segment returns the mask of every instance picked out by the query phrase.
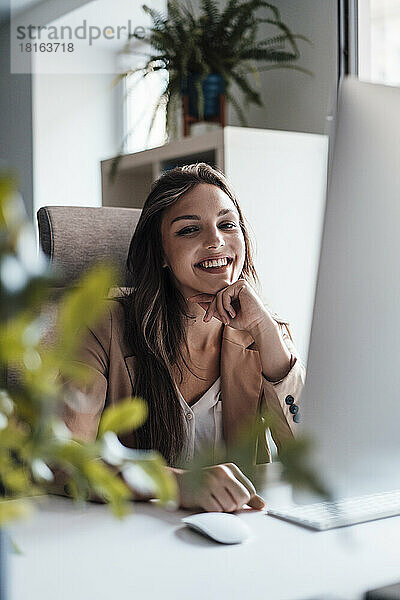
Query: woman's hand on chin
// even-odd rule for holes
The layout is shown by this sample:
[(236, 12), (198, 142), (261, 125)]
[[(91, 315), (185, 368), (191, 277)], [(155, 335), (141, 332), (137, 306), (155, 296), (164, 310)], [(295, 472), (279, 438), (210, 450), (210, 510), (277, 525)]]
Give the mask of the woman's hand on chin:
[(205, 311), (203, 321), (208, 322), (214, 317), (223, 323), (235, 329), (248, 331), (250, 333), (264, 323), (272, 322), (272, 319), (256, 292), (245, 279), (239, 279), (234, 283), (222, 289), (215, 294), (198, 294), (187, 298), (188, 301), (198, 303)]

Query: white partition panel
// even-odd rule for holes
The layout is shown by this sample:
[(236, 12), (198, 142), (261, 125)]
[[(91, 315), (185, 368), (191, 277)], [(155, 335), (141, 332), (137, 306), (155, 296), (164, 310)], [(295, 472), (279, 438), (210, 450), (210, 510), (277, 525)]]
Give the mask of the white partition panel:
[(225, 171), (236, 192), (256, 242), (256, 266), (261, 280), (264, 298), (273, 309), (289, 319), (296, 344), (304, 361), (307, 356), (320, 248), (325, 202), (328, 147), (328, 137), (323, 135), (245, 128), (227, 127), (225, 131), (224, 158)]

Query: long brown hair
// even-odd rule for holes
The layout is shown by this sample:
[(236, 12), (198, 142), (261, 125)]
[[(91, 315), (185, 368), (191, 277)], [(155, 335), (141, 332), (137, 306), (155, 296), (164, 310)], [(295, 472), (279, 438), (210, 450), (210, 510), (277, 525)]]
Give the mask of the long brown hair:
[(191, 317), (187, 313), (186, 300), (174, 284), (169, 268), (163, 268), (163, 256), (161, 226), (164, 211), (179, 200), (197, 185), (203, 183), (217, 186), (227, 194), (237, 209), (245, 244), (245, 259), (241, 277), (254, 283), (257, 277), (253, 262), (250, 240), (238, 202), (224, 175), (218, 170), (203, 162), (175, 168), (162, 174), (153, 184), (144, 206), (130, 244), (126, 266), (126, 286), (129, 290), (119, 300), (124, 305), (125, 321), (125, 341), (135, 357), (134, 394), (145, 399), (148, 406), (148, 418), (142, 427), (135, 431), (137, 448), (158, 450), (170, 465), (177, 465), (183, 448), (185, 432), (184, 418), (173, 377), (173, 368), (186, 364), (183, 351), (187, 346), (185, 322)]

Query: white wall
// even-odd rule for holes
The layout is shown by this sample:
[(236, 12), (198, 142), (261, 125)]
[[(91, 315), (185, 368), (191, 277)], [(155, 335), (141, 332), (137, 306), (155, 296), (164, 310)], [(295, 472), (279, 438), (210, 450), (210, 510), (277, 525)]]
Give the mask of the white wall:
[(32, 86), (30, 74), (10, 74), (10, 44), (9, 23), (6, 19), (0, 27), (0, 168), (10, 169), (17, 177), (19, 188), (22, 194), (28, 216), (32, 219), (33, 207), (33, 183), (32, 160), (32, 110), (31, 106)]
[(116, 88), (110, 88), (114, 75), (42, 75), (33, 75), (33, 121), (34, 143), (34, 184), (35, 212), (43, 205), (68, 205), (101, 206), (101, 187), (100, 160), (115, 154), (118, 150), (121, 138), (118, 123), (118, 112), (122, 113), (121, 101)]
[[(267, 111), (254, 107), (248, 111), (249, 126), (314, 133), (329, 133), (331, 122), (327, 117), (333, 114), (336, 92), (337, 70), (337, 0), (273, 0), (272, 3), (279, 9), (282, 21), (295, 33), (303, 34), (312, 41), (313, 47), (303, 41), (297, 41), (302, 57), (295, 63), (313, 72), (314, 77), (292, 70), (282, 69), (265, 72), (260, 74), (262, 94)], [(235, 116), (230, 112), (229, 120), (231, 124), (238, 124)], [(265, 32), (272, 31), (266, 27)]]
[[(0, 162), (2, 166), (11, 169), (17, 178), (18, 184), (24, 200), (28, 216), (35, 221), (34, 184), (36, 178), (34, 173), (33, 120), (33, 78), (30, 73), (22, 74), (10, 74), (10, 1), (0, 3), (0, 18), (1, 22), (0, 31)], [(42, 22), (45, 18), (54, 19), (84, 4), (89, 0), (65, 0), (61, 3), (57, 0), (47, 0), (43, 3), (38, 0), (12, 0), (12, 9), (26, 9), (27, 18), (33, 23)]]
[[(127, 40), (122, 39), (101, 40), (81, 54), (74, 55), (73, 74), (65, 74), (69, 66), (66, 61), (64, 69), (57, 63), (59, 73), (45, 68), (46, 55), (39, 55), (33, 77), (34, 202), (36, 212), (42, 205), (66, 205), (101, 206), (101, 182), (100, 161), (115, 155), (120, 151), (124, 133), (123, 128), (125, 99), (123, 83), (112, 86), (117, 76), (119, 56)], [(133, 27), (146, 25), (150, 20), (143, 11), (140, 3), (133, 3), (129, 0), (118, 0), (111, 4), (108, 0), (87, 1), (81, 0), (68, 0), (73, 5), (70, 12), (60, 18), (55, 14), (52, 24), (76, 26), (86, 20), (91, 25), (127, 25), (129, 19)], [(151, 0), (148, 4), (160, 9), (165, 5), (165, 0)], [(43, 15), (42, 23), (47, 21)]]

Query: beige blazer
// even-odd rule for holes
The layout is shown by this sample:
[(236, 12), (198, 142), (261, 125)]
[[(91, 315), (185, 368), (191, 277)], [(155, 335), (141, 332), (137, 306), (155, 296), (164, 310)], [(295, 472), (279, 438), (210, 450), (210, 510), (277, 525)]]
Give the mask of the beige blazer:
[[(297, 359), (287, 376), (277, 383), (271, 383), (262, 374), (260, 358), (252, 338), (248, 333), (225, 326), (222, 340), (220, 369), (222, 401), (223, 434), (227, 450), (227, 461), (235, 462), (234, 443), (243, 425), (255, 423), (261, 412), (266, 409), (273, 415), (272, 437), (278, 448), (287, 439), (293, 437), (297, 426), (287, 400), (297, 406), (305, 379), (305, 369), (293, 344), (286, 322), (276, 317), (285, 342), (289, 350)], [(92, 373), (91, 383), (78, 387), (70, 382), (65, 382), (64, 394), (63, 417), (67, 425), (77, 439), (94, 440), (97, 434), (100, 417), (104, 408), (132, 395), (135, 369), (135, 358), (125, 344), (123, 334), (123, 308), (119, 302), (110, 299), (106, 301), (108, 305), (106, 316), (99, 325), (89, 330), (81, 346), (77, 359), (87, 365)], [(251, 449), (254, 463), (270, 462), (271, 454), (267, 438), (253, 440)], [(129, 447), (135, 448), (135, 438), (133, 433), (120, 439)]]

